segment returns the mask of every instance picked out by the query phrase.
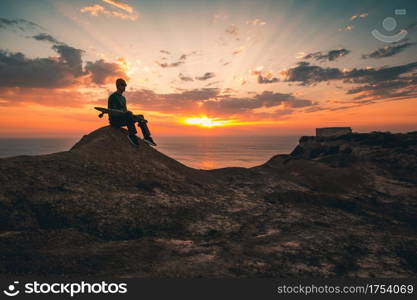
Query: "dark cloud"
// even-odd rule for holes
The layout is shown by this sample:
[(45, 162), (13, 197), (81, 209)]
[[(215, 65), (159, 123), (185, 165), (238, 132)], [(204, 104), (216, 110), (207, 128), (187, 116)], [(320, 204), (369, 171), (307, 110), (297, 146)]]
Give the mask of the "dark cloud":
[(416, 43), (405, 42), (405, 43), (398, 44), (386, 46), (378, 49), (368, 54), (362, 55), (363, 60), (364, 59), (371, 58), (375, 58), (375, 59), (379, 58), (390, 57), (395, 55), (416, 44)]
[(174, 113), (189, 113), (202, 111), (199, 108), (199, 102), (214, 98), (220, 98), (225, 97), (220, 95), (220, 89), (214, 88), (201, 88), (203, 89), (183, 90), (179, 89), (180, 92), (176, 93), (160, 94), (148, 89), (143, 89), (125, 93), (129, 103), (137, 105), (144, 109), (157, 111), (159, 112)]
[(285, 102), (288, 105), (292, 107), (298, 107), (309, 106), (313, 105), (312, 101), (297, 98), (291, 94), (281, 93), (277, 93), (270, 91), (265, 91), (261, 94), (256, 94), (254, 98), (257, 100), (261, 101), (263, 105), (261, 106), (265, 106), (268, 107), (278, 105)]
[[(184, 63), (187, 57), (187, 55), (186, 54), (182, 54), (179, 58), (178, 61), (170, 63), (163, 63), (156, 61), (156, 62), (159, 66), (163, 68), (176, 67)], [(163, 51), (162, 49), (161, 51)]]
[(303, 57), (303, 59), (313, 59), (319, 61), (333, 61), (340, 57), (346, 56), (351, 52), (343, 47), (342, 49), (338, 49), (332, 50), (325, 52), (321, 52), (321, 51), (310, 53)]
[(342, 80), (344, 83), (357, 84), (361, 85), (347, 91), (347, 94), (356, 95), (355, 99), (383, 99), (403, 97), (415, 97), (416, 93), (416, 73), (409, 74), (417, 69), (417, 62), (413, 62), (408, 64), (390, 67), (374, 68), (355, 68), (351, 70), (342, 70), (335, 68), (323, 68), (319, 66), (314, 66), (302, 61), (296, 67), (283, 71), (282, 73), (286, 81), (290, 81), (299, 82), (303, 85), (310, 85), (325, 81), (338, 80)]
[(181, 73), (180, 72), (179, 77), (182, 81), (194, 81), (192, 77), (186, 76)]
[(104, 60), (99, 60), (95, 62), (87, 62), (84, 71), (83, 66), (82, 55), (84, 51), (67, 45), (47, 34), (39, 34), (32, 37), (36, 40), (43, 41), (47, 41), (53, 43), (51, 48), (59, 55), (58, 57), (38, 58), (32, 59), (19, 52), (14, 53), (3, 50), (0, 50), (0, 76), (2, 79), (0, 82), (0, 87), (22, 87), (45, 88), (53, 88), (64, 87), (76, 84), (85, 76), (90, 75), (92, 82), (98, 84), (105, 83), (108, 79), (125, 75), (118, 64), (105, 62)]
[(356, 95), (354, 99), (356, 100), (361, 99), (370, 99), (377, 100), (375, 99), (398, 98), (404, 98), (417, 97), (417, 73), (409, 75), (400, 77), (396, 79), (388, 80), (379, 82), (375, 81), (365, 85), (350, 89), (347, 92), (347, 94)]
[(278, 106), (282, 104), (287, 108), (297, 108), (315, 105), (311, 100), (299, 99), (290, 94), (281, 93), (277, 93), (270, 91), (265, 91), (261, 94), (257, 94), (252, 98), (238, 98), (230, 97), (218, 100), (214, 100), (204, 101), (200, 107), (209, 113), (218, 114), (235, 115), (244, 114), (254, 109), (265, 107), (268, 108)]
[(92, 62), (87, 62), (85, 69), (87, 72), (91, 74), (91, 79), (93, 83), (100, 84), (104, 84), (111, 81), (116, 77), (126, 77), (126, 75), (119, 65), (115, 63), (110, 63), (106, 62), (102, 59)]
[(79, 49), (75, 48), (67, 45), (59, 41), (51, 35), (45, 33), (42, 33), (32, 36), (33, 39), (40, 41), (45, 41), (55, 44), (51, 47), (55, 51), (60, 55), (59, 61), (65, 64), (71, 68), (75, 76), (80, 76), (84, 74), (82, 67), (82, 54), (86, 51)]
[(260, 73), (257, 80), (259, 84), (265, 84), (274, 83), (279, 81), (279, 79), (275, 77), (270, 78), (262, 76)]
[(354, 15), (349, 19), (352, 21), (359, 18), (365, 18), (369, 16), (369, 14), (367, 13), (359, 13), (361, 14)]
[(196, 76), (195, 79), (202, 81), (210, 79), (216, 76), (213, 72), (206, 72), (204, 75), (200, 76)]
[(211, 115), (223, 116), (244, 114), (248, 112), (252, 114), (251, 110), (263, 107), (277, 107), (283, 105), (285, 109), (294, 109), (304, 107), (309, 107), (317, 105), (310, 100), (300, 99), (290, 94), (278, 93), (270, 91), (265, 91), (260, 94), (256, 94), (252, 97), (243, 98), (233, 97), (225, 92), (235, 92), (230, 89), (223, 90), (216, 88), (204, 88), (202, 89), (184, 90), (179, 88), (178, 93), (158, 94), (151, 90), (143, 89), (131, 92), (127, 92), (126, 95), (128, 102), (139, 106), (144, 109), (170, 113), (183, 113), (187, 114), (198, 113), (205, 113)]
[(206, 87), (210, 86), (215, 85), (221, 82), (222, 81), (212, 81), (214, 82), (210, 82), (205, 85)]
[(61, 56), (58, 60), (51, 58), (37, 58), (33, 59), (27, 58), (21, 52), (13, 53), (2, 50), (0, 50), (0, 76), (2, 79), (0, 82), (0, 86), (6, 87), (61, 87), (70, 85), (74, 83), (76, 78), (80, 74), (75, 70), (79, 67), (67, 64)]
[(28, 29), (42, 29), (42, 27), (35, 23), (24, 19), (14, 19), (0, 18), (0, 28), (17, 28), (21, 30), (21, 31), (25, 31)]
[(170, 54), (170, 52), (166, 50), (160, 50), (160, 52), (166, 54)]
[(56, 44), (63, 44), (50, 35), (45, 33), (40, 33), (31, 37), (35, 39), (35, 40), (42, 41), (47, 41)]
[(253, 70), (251, 73), (251, 75), (256, 75), (257, 77), (257, 82), (260, 84), (267, 84), (272, 83), (279, 82), (279, 79), (273, 76), (272, 72), (268, 72), (266, 75), (262, 75), (262, 72), (257, 70)]
[(408, 64), (390, 67), (375, 68), (371, 68), (359, 69), (355, 68), (349, 71), (344, 72), (344, 82), (355, 83), (374, 83), (395, 80), (399, 79), (403, 75), (413, 71), (413, 70), (417, 69), (417, 62), (413, 62)]
[(344, 80), (344, 82), (355, 83), (365, 83), (377, 81), (383, 81), (396, 79), (401, 75), (412, 71), (417, 68), (417, 62), (409, 63), (409, 64), (391, 67), (371, 68), (360, 69), (356, 68), (349, 70), (343, 70), (336, 68), (324, 68), (319, 66), (311, 65), (307, 62), (299, 62), (296, 67), (285, 70), (280, 73), (285, 77), (285, 81), (294, 82), (299, 82), (303, 85), (315, 84), (323, 81), (338, 80)]
[(220, 98), (224, 97), (219, 95), (220, 91), (220, 89), (216, 88), (201, 88), (203, 89), (198, 89), (188, 90), (184, 91), (179, 94), (164, 94), (171, 100), (179, 100), (194, 101), (198, 101), (207, 100), (213, 98)]
[(68, 46), (64, 44), (60, 44), (56, 45), (53, 45), (52, 48), (53, 49), (59, 54), (60, 54), (59, 61), (66, 65), (72, 70), (72, 74), (75, 76), (79, 76), (83, 75), (82, 64), (82, 60), (81, 56), (84, 51), (83, 50), (74, 48), (70, 46)]
[(311, 106), (313, 106), (316, 104), (311, 101), (312, 100), (302, 99), (295, 99), (290, 102), (289, 103), (291, 107), (296, 108)]
[(311, 65), (307, 62), (302, 61), (298, 63), (296, 67), (285, 70), (280, 73), (285, 77), (285, 81), (294, 82), (299, 82), (303, 85), (307, 85), (314, 84), (324, 81), (332, 80), (337, 79), (342, 79), (344, 74), (340, 69), (336, 68), (330, 68), (328, 67), (324, 68), (319, 66)]
[(163, 63), (156, 61), (156, 62), (159, 66), (163, 68), (176, 67), (184, 63), (184, 61), (178, 61), (171, 63)]

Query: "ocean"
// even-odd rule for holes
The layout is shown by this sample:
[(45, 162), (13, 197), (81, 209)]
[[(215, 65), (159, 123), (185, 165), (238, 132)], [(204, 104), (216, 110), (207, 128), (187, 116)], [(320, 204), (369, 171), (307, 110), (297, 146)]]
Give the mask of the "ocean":
[[(158, 145), (156, 149), (190, 167), (201, 169), (210, 169), (228, 167), (253, 167), (264, 163), (273, 156), (277, 154), (288, 154), (294, 149), (298, 142), (300, 135), (294, 136), (264, 136), (250, 137), (234, 136), (186, 137), (158, 137), (155, 141)], [(0, 158), (22, 155), (40, 155), (69, 150), (80, 138), (67, 138), (63, 139), (49, 138), (42, 138), (6, 139), (0, 139)]]

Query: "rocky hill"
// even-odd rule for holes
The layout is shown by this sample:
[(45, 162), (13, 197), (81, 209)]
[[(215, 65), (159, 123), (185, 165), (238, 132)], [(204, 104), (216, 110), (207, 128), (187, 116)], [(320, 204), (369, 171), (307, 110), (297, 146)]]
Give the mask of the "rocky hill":
[(302, 137), (299, 144), (291, 154), (274, 156), (262, 165), (250, 168), (226, 168), (210, 170), (191, 169), (142, 142), (138, 149), (130, 145), (123, 129), (103, 127), (85, 136), (68, 151), (40, 156), (19, 156), (0, 160), (0, 273), (2, 277), (35, 275), (141, 277), (361, 277), (417, 277), (417, 132), (398, 134), (380, 132), (347, 134), (339, 137)]

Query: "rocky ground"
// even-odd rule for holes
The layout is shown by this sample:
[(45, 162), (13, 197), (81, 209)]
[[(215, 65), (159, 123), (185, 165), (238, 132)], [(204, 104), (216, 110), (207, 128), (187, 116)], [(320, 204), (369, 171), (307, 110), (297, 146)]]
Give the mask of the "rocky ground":
[(250, 278), (279, 277), (286, 278), (309, 277), (380, 277), (395, 278), (417, 277), (417, 132), (398, 134), (379, 132), (350, 134), (336, 138), (302, 137), (299, 144), (291, 154), (274, 156), (264, 164), (251, 168), (226, 168), (210, 170), (191, 169), (142, 142), (138, 149), (130, 145), (123, 130), (103, 127), (85, 136), (70, 151), (38, 156), (20, 156), (0, 160), (0, 276), (63, 276), (161, 277)]

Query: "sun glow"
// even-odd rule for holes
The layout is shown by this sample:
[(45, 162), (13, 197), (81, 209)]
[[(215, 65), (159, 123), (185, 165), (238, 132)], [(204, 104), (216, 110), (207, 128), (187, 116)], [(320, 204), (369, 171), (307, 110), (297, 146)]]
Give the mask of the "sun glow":
[(182, 121), (182, 123), (189, 125), (194, 125), (202, 127), (216, 127), (229, 125), (234, 121), (230, 120), (221, 120), (217, 118), (210, 118), (206, 116), (198, 116), (200, 117), (195, 117), (187, 118)]

